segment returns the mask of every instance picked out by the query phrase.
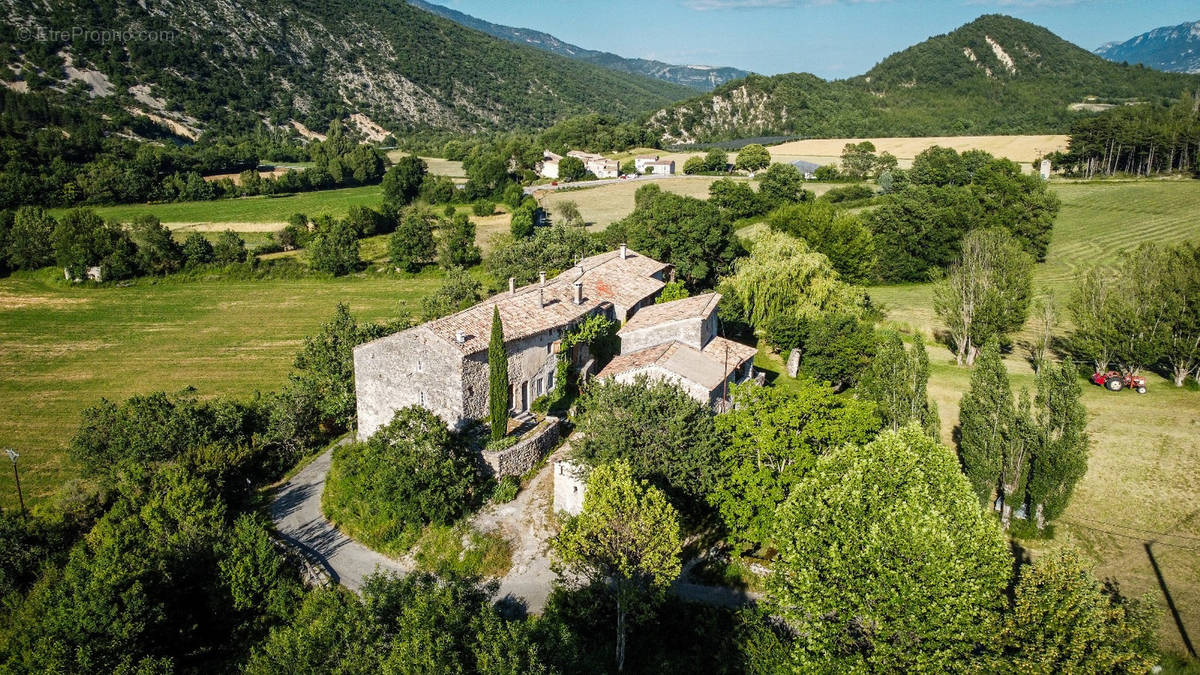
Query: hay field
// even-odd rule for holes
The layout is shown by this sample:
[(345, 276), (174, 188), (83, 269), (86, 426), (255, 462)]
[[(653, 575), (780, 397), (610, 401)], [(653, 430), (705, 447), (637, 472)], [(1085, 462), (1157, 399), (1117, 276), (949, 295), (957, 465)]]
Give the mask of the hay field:
[(1065, 150), (1068, 136), (1064, 135), (1015, 135), (1011, 136), (973, 136), (853, 139), (810, 139), (789, 142), (769, 147), (773, 161), (786, 162), (801, 160), (822, 164), (838, 163), (844, 144), (869, 140), (875, 145), (877, 152), (889, 152), (898, 158), (900, 166), (904, 168), (911, 166), (912, 159), (922, 151), (934, 145), (953, 148), (959, 152), (977, 149), (1027, 165), (1042, 154), (1056, 150)]
[[(1153, 563), (1157, 563), (1191, 640), (1200, 637), (1200, 479), (1200, 389), (1175, 389), (1167, 379), (1151, 374), (1148, 394), (1112, 393), (1084, 382), (1084, 396), (1092, 445), (1088, 472), (1079, 485), (1066, 515), (1057, 524), (1054, 540), (1023, 542), (1034, 554), (1062, 544), (1077, 547), (1095, 562), (1098, 576), (1117, 580), (1128, 594), (1154, 593), (1163, 611), (1160, 628), (1164, 647), (1183, 654), (1183, 638), (1167, 608)], [(1200, 181), (1057, 183), (1053, 188), (1063, 201), (1047, 260), (1034, 273), (1038, 292), (1054, 291), (1060, 305), (1067, 300), (1076, 272), (1094, 263), (1115, 260), (1115, 253), (1144, 241), (1200, 240)], [(932, 311), (932, 296), (929, 284), (871, 288), (871, 297), (885, 306), (888, 320), (901, 328), (931, 336), (938, 323)], [(958, 418), (959, 400), (969, 384), (970, 370), (954, 366), (953, 356), (944, 346), (933, 344), (930, 349), (932, 368), (929, 391), (939, 405), (943, 440), (949, 442)], [(1022, 347), (1005, 359), (1015, 389), (1033, 388), (1033, 374)], [(1019, 344), (1028, 336), (1017, 335)]]

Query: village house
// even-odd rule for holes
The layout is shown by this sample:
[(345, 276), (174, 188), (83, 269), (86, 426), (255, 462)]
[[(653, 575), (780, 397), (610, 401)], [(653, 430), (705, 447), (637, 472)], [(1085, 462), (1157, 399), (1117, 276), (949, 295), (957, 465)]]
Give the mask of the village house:
[(645, 172), (647, 166), (652, 163), (659, 161), (659, 155), (644, 155), (642, 156), (636, 156), (634, 162), (637, 173), (641, 174)]
[(548, 150), (544, 150), (543, 159), (539, 168), (539, 175), (546, 178), (557, 179), (559, 175), (559, 163), (563, 157)]
[[(619, 162), (604, 157), (598, 154), (579, 151), (568, 151), (567, 156), (579, 159), (583, 162), (586, 170), (599, 178), (619, 178)], [(539, 175), (546, 178), (555, 179), (560, 178), (559, 164), (563, 157), (546, 149), (543, 154), (543, 159), (539, 168)]]
[[(391, 420), (396, 411), (413, 404), (428, 408), (456, 429), (488, 415), (488, 349), (494, 307), (499, 311), (509, 363), (510, 411), (515, 417), (526, 413), (535, 399), (562, 385), (554, 379), (564, 333), (595, 313), (624, 323), (618, 334), (622, 350), (596, 377), (631, 383), (639, 377), (676, 384), (694, 398), (721, 411), (725, 406), (728, 384), (750, 378), (755, 348), (718, 337), (716, 310), (721, 295), (712, 293), (661, 304), (653, 304), (671, 274), (671, 267), (622, 246), (619, 250), (588, 257), (560, 275), (519, 288), (510, 280), (510, 289), (468, 309), (356, 347), (353, 355), (360, 438), (366, 438)], [(586, 347), (579, 347), (566, 357), (586, 370), (589, 363)]]
[(650, 175), (673, 175), (675, 172), (675, 162), (672, 160), (657, 160), (645, 163), (645, 169), (641, 170), (645, 173), (647, 169)]

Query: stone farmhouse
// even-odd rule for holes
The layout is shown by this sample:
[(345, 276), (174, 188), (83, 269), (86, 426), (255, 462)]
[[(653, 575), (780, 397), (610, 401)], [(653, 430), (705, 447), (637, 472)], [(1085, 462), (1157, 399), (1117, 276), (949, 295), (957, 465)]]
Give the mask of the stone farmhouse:
[[(563, 335), (590, 315), (602, 315), (625, 324), (620, 330), (621, 353), (596, 376), (630, 383), (639, 376), (676, 383), (699, 401), (723, 409), (727, 383), (750, 378), (755, 349), (717, 336), (716, 308), (720, 295), (709, 294), (662, 304), (653, 304), (672, 273), (670, 266), (621, 246), (619, 250), (582, 259), (576, 266), (549, 280), (543, 272), (539, 281), (519, 289), (510, 278), (509, 290), (467, 309), (356, 347), (354, 357), (359, 439), (365, 439), (391, 420), (395, 411), (414, 404), (428, 408), (456, 429), (488, 415), (488, 348), (494, 307), (500, 312), (509, 364), (510, 410), (515, 417), (527, 413), (533, 400), (564, 384), (554, 380)], [(585, 346), (579, 346), (566, 356), (586, 373), (591, 363)]]
[(562, 156), (545, 149), (539, 171), (539, 175), (546, 178), (555, 179), (559, 178), (559, 166)]

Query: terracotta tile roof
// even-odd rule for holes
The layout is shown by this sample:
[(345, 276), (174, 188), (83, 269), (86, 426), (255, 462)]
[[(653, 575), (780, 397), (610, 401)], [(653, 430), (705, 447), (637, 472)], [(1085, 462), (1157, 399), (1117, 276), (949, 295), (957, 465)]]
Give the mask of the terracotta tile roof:
[[(700, 385), (711, 391), (720, 385), (724, 379), (746, 361), (754, 357), (758, 351), (753, 347), (717, 337), (711, 340), (702, 351), (678, 341), (658, 345), (615, 357), (597, 376), (602, 378), (651, 367), (657, 367)], [(729, 349), (726, 361), (725, 348), (728, 344)]]
[(650, 305), (640, 309), (625, 324), (618, 333), (621, 334), (667, 323), (692, 318), (705, 318), (715, 309), (722, 296), (718, 293), (709, 293), (660, 304)]
[[(513, 295), (505, 292), (492, 297), (470, 308), (425, 324), (434, 333), (468, 354), (486, 349), (490, 336), (493, 307), (498, 307), (506, 341), (524, 338), (556, 328), (563, 328), (598, 308), (613, 305), (629, 307), (661, 290), (663, 282), (650, 276), (669, 268), (666, 264), (629, 250), (624, 260), (616, 250), (583, 259), (580, 264), (547, 281), (542, 294), (544, 305), (539, 307), (539, 286), (538, 282), (517, 289)], [(573, 302), (575, 280), (583, 281), (584, 302), (579, 306)], [(455, 339), (459, 330), (465, 338), (461, 344)]]

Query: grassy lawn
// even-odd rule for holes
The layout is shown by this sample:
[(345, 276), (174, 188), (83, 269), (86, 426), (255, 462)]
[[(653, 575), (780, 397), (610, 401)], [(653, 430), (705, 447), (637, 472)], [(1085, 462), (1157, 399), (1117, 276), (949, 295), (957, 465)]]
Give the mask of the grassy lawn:
[[(1164, 599), (1147, 544), (1193, 642), (1200, 638), (1200, 482), (1200, 392), (1193, 387), (1178, 390), (1167, 380), (1151, 374), (1148, 394), (1115, 393), (1084, 383), (1084, 396), (1092, 442), (1088, 473), (1078, 486), (1068, 512), (1056, 525), (1053, 540), (1023, 542), (1034, 554), (1059, 545), (1074, 545), (1096, 562), (1097, 575), (1118, 581), (1123, 591), (1130, 594), (1155, 593), (1163, 610), (1161, 626), (1164, 647), (1182, 654), (1184, 642)], [(1200, 240), (1200, 181), (1164, 181), (1152, 182), (1055, 184), (1055, 189), (1063, 201), (1046, 264), (1038, 265), (1034, 281), (1040, 292), (1052, 291), (1062, 304), (1067, 299), (1076, 272), (1096, 262), (1115, 260), (1116, 252), (1144, 241)], [(910, 332), (920, 330), (930, 338), (938, 324), (933, 314), (929, 284), (871, 288), (871, 296), (886, 307), (888, 320)], [(953, 355), (941, 345), (931, 344), (930, 392), (938, 403), (944, 441), (950, 442), (962, 393), (969, 386), (970, 370), (954, 366)], [(1006, 358), (1015, 389), (1033, 388), (1033, 374), (1021, 348)]]
[[(200, 229), (200, 224), (220, 224), (219, 228), (243, 229), (242, 224), (272, 224), (278, 230), (293, 213), (303, 213), (312, 218), (322, 215), (344, 217), (351, 206), (379, 207), (381, 200), (381, 191), (378, 185), (271, 196), (260, 196), (208, 201), (126, 205), (94, 208), (96, 212), (106, 219), (129, 222), (139, 215), (148, 213), (156, 216), (163, 222), (174, 227), (183, 224), (195, 226)], [(50, 212), (57, 217), (67, 209), (54, 209)]]
[[(33, 275), (23, 274), (0, 280), (0, 382), (0, 447), (12, 446), (21, 453), (22, 484), (28, 501), (36, 501), (79, 472), (66, 457), (66, 446), (79, 421), (80, 411), (103, 397), (114, 399), (160, 390), (173, 392), (192, 385), (202, 397), (226, 394), (246, 397), (281, 386), (304, 336), (313, 333), (343, 300), (362, 319), (381, 320), (396, 316), (402, 306), (419, 315), (421, 298), (439, 287), (441, 274), (433, 269), (414, 277), (365, 274), (336, 279), (231, 281), (222, 280), (139, 282), (127, 287), (80, 288), (59, 283), (50, 269)], [(15, 506), (15, 492), (11, 472), (0, 472), (0, 505)]]

